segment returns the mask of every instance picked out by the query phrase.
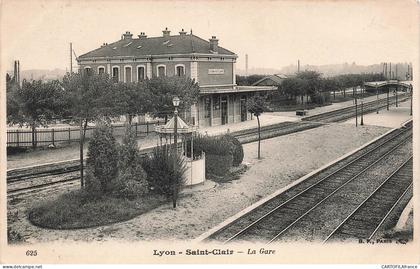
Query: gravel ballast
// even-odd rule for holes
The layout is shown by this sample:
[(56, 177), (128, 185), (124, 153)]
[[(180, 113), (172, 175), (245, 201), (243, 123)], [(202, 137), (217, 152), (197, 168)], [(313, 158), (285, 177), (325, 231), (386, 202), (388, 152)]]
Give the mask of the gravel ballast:
[(257, 142), (244, 145), (245, 156), (244, 161), (250, 168), (238, 180), (220, 184), (213, 188), (191, 193), (181, 198), (176, 209), (173, 209), (169, 203), (147, 213), (128, 221), (101, 227), (77, 230), (61, 231), (38, 228), (29, 223), (25, 215), (26, 209), (37, 200), (51, 198), (51, 193), (28, 195), (19, 200), (12, 203), (8, 202), (8, 211), (12, 217), (9, 221), (9, 227), (23, 236), (27, 242), (36, 242), (60, 240), (81, 241), (126, 240), (191, 240), (233, 215), (264, 197), (285, 186), (304, 175), (326, 164), (388, 131), (389, 128), (374, 126), (362, 126), (356, 127), (349, 124), (331, 124), (314, 129), (261, 141), (262, 160), (257, 160)]

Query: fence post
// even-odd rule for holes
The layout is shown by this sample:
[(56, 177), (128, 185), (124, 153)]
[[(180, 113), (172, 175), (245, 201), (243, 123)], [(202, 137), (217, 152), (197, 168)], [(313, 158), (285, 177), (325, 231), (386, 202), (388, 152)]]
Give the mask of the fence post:
[(135, 127), (135, 135), (137, 138), (138, 128), (138, 122), (136, 122)]
[(53, 146), (55, 146), (55, 132), (53, 127), (51, 130), (52, 142)]
[(147, 120), (146, 125), (146, 133), (148, 136), (149, 132), (149, 123)]
[(17, 129), (16, 132), (16, 139), (17, 147), (19, 147), (19, 129)]
[(71, 139), (71, 130), (69, 126), (68, 131), (68, 142), (70, 145)]

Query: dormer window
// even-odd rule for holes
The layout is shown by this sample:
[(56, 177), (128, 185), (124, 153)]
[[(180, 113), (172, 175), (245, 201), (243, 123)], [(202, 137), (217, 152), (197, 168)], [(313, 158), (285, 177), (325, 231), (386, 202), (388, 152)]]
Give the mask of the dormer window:
[(123, 47), (127, 47), (131, 45), (132, 43), (133, 42), (129, 42), (129, 43), (124, 45)]

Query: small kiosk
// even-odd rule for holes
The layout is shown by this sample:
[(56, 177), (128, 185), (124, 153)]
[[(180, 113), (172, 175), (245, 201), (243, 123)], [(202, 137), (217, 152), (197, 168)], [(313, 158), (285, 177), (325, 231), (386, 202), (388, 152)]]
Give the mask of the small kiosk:
[[(197, 127), (193, 126), (190, 126), (186, 123), (176, 114), (173, 118), (172, 118), (164, 125), (155, 127), (155, 131), (158, 135), (158, 139), (157, 143), (161, 146), (168, 146), (175, 143), (174, 138), (175, 131), (181, 141), (179, 143), (177, 140), (177, 153), (183, 157), (186, 164), (187, 168), (185, 176), (186, 179), (185, 186), (191, 186), (205, 182), (205, 153), (203, 152), (198, 156), (194, 156), (193, 152), (194, 146), (194, 137), (197, 131)], [(191, 150), (190, 158), (187, 155), (187, 146), (190, 146)], [(188, 142), (191, 145), (187, 145)], [(175, 128), (175, 123), (177, 128)]]

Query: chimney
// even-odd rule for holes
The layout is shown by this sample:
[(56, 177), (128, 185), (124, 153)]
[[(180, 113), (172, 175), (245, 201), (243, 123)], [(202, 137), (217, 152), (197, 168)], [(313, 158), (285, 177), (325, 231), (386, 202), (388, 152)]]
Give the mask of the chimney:
[(209, 39), (210, 43), (210, 50), (216, 53), (218, 52), (218, 38), (217, 40), (216, 36), (212, 36), (212, 37), (213, 38)]
[(131, 40), (133, 35), (128, 31), (127, 30), (125, 34), (123, 34), (123, 39), (126, 40)]
[(139, 39), (146, 38), (147, 38), (147, 35), (145, 35), (145, 32), (141, 32), (139, 36), (138, 34)]
[(161, 31), (163, 32), (163, 37), (169, 37), (170, 35), (170, 29), (169, 31), (167, 27), (166, 26), (165, 30)]
[(187, 32), (186, 31), (185, 32), (183, 28), (179, 33), (181, 37), (182, 36), (186, 36)]

